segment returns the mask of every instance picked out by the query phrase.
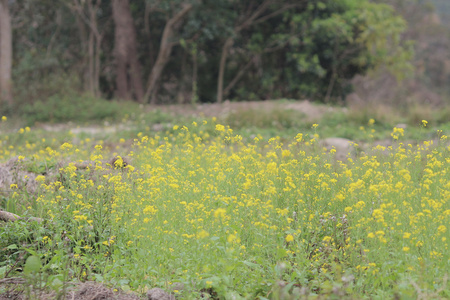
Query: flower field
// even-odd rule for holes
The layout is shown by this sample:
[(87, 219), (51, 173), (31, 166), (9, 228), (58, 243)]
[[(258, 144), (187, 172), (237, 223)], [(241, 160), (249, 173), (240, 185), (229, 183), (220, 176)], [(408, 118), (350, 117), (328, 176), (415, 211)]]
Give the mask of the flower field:
[[(153, 287), (168, 289), (181, 299), (211, 298), (216, 299), (375, 299), (444, 299), (450, 297), (450, 288), (447, 282), (450, 268), (450, 149), (444, 134), (437, 140), (414, 144), (402, 142), (403, 129), (392, 130), (393, 147), (375, 146), (351, 156), (345, 161), (336, 160), (334, 150), (327, 151), (320, 146), (319, 127), (314, 134), (299, 133), (287, 140), (278, 137), (245, 139), (230, 128), (208, 119), (184, 126), (178, 126), (159, 134), (139, 132), (128, 149), (122, 139), (113, 148), (90, 138), (74, 141), (36, 139), (15, 148), (11, 143), (12, 136), (3, 140), (0, 155), (2, 162), (18, 155), (17, 164), (39, 173), (33, 180), (38, 183), (35, 192), (30, 192), (16, 183), (3, 198), (0, 207), (21, 216), (32, 216), (44, 219), (43, 223), (23, 222), (0, 223), (0, 278), (19, 274), (27, 256), (38, 257), (40, 265), (37, 271), (47, 287), (57, 289), (72, 280), (93, 280), (141, 293)], [(29, 128), (19, 133), (26, 139)]]

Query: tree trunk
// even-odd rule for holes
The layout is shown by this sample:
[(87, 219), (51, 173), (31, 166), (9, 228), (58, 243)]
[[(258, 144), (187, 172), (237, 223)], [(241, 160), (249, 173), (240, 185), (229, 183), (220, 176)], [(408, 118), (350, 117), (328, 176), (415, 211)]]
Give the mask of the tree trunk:
[(12, 104), (13, 100), (12, 93), (12, 83), (11, 79), (12, 63), (12, 39), (11, 20), (8, 5), (8, 0), (0, 0), (0, 102), (4, 102)]
[(89, 76), (88, 72), (85, 71), (88, 70), (88, 63), (89, 63), (87, 54), (88, 50), (88, 35), (86, 29), (86, 27), (81, 17), (78, 13), (75, 13), (75, 14), (78, 30), (80, 41), (80, 45), (82, 56), (81, 69), (82, 85), (84, 90), (89, 90), (90, 79)]
[(254, 63), (255, 58), (252, 58), (245, 66), (241, 68), (235, 76), (230, 82), (227, 86), (223, 91), (223, 95), (226, 97), (228, 96), (230, 92), (239, 81), (245, 73)]
[[(144, 91), (142, 81), (140, 64), (138, 59), (136, 31), (134, 25), (134, 21), (130, 9), (129, 0), (113, 0), (112, 3), (113, 13), (113, 17), (115, 25), (115, 48), (116, 70), (116, 74), (117, 96), (122, 99), (130, 99), (132, 94), (131, 87), (132, 87), (136, 98), (138, 102), (142, 102)], [(128, 82), (128, 74), (132, 83)], [(131, 71), (128, 73), (128, 71), (128, 65)]]
[(122, 99), (129, 100), (130, 98), (128, 85), (127, 72), (127, 43), (126, 20), (124, 12), (123, 0), (113, 0), (112, 5), (113, 17), (115, 25), (115, 47), (114, 52), (116, 67), (116, 97)]
[(192, 77), (192, 90), (191, 103), (194, 104), (198, 101), (197, 83), (198, 73), (198, 64), (197, 53), (197, 49), (194, 49), (196, 50), (192, 52)]
[(173, 46), (177, 43), (170, 42), (173, 37), (175, 26), (193, 7), (191, 4), (186, 4), (180, 12), (178, 12), (175, 16), (168, 20), (163, 31), (163, 34), (161, 39), (160, 48), (157, 58), (151, 72), (148, 80), (146, 92), (144, 96), (144, 101), (149, 103), (149, 99), (152, 104), (156, 104), (156, 97), (154, 96), (158, 81), (160, 78), (165, 66), (169, 60)]
[[(81, 0), (73, 0), (73, 5), (69, 5), (69, 8), (73, 11), (76, 16), (79, 29), (82, 50), (84, 55), (83, 64), (86, 69), (84, 77), (84, 85), (91, 94), (97, 97), (100, 97), (99, 79), (100, 75), (100, 62), (101, 42), (103, 37), (98, 28), (97, 14), (102, 0), (89, 0), (85, 1)], [(86, 27), (89, 27), (89, 34), (87, 34)], [(85, 11), (85, 3), (87, 6), (87, 14)]]
[(100, 57), (102, 36), (99, 31), (97, 21), (96, 15), (101, 3), (101, 0), (96, 1), (95, 5), (93, 5), (92, 0), (88, 1), (88, 6), (90, 18), (90, 23), (91, 35), (93, 39), (92, 44), (93, 51), (90, 53), (91, 69), (91, 90), (94, 96), (99, 97), (100, 95), (100, 89), (99, 85), (100, 75)]
[(88, 70), (89, 82), (89, 90), (92, 95), (95, 95), (94, 80), (94, 70), (95, 64), (94, 60), (95, 50), (95, 39), (94, 34), (91, 30), (89, 34), (88, 50), (88, 54), (89, 60), (88, 58), (89, 64)]
[(144, 90), (142, 80), (141, 67), (138, 59), (137, 42), (136, 31), (131, 13), (130, 7), (127, 5), (127, 11), (126, 18), (127, 16), (128, 44), (128, 60), (130, 67), (130, 76), (135, 96), (138, 102), (142, 102), (144, 95)]
[(233, 37), (228, 37), (222, 49), (222, 51), (219, 68), (218, 82), (217, 95), (217, 102), (220, 103), (223, 101), (223, 92), (224, 74), (226, 65), (226, 61), (228, 54), (229, 51), (233, 43)]

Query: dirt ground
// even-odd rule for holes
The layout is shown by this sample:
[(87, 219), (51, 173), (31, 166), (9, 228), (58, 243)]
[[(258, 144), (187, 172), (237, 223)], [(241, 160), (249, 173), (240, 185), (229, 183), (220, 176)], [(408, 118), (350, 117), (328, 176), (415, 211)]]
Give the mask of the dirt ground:
[(117, 289), (109, 288), (99, 283), (90, 282), (68, 285), (65, 291), (32, 290), (28, 289), (24, 286), (22, 281), (14, 282), (0, 283), (0, 300), (14, 300), (37, 299), (41, 300), (48, 299), (82, 300), (99, 300), (103, 299), (114, 300), (132, 300), (145, 299), (131, 293), (126, 293)]
[[(303, 113), (311, 119), (318, 119), (326, 113), (333, 111), (337, 109), (324, 105), (316, 105), (307, 100), (299, 101), (269, 100), (271, 101), (256, 101), (234, 102), (226, 101), (222, 103), (209, 103), (194, 105), (187, 104), (181, 105), (174, 105), (156, 106), (156, 108), (164, 112), (176, 115), (180, 115), (198, 117), (204, 116), (207, 117), (221, 117), (233, 112), (255, 109), (256, 110), (262, 109), (263, 110), (269, 111), (277, 109), (289, 109), (301, 112)], [(146, 110), (154, 109), (154, 107), (150, 107)]]

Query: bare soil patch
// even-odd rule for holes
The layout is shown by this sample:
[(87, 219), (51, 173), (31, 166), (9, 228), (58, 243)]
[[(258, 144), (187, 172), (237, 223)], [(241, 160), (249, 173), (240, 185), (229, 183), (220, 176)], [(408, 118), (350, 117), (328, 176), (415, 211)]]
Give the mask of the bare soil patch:
[(0, 281), (0, 300), (25, 300), (30, 298), (30, 296), (34, 299), (50, 299), (83, 300), (99, 300), (103, 299), (116, 300), (133, 300), (144, 299), (133, 293), (127, 293), (121, 290), (107, 287), (99, 283), (89, 282), (70, 285), (65, 291), (60, 291), (36, 290), (37, 289), (26, 290), (24, 285), (19, 283), (12, 284), (6, 283), (2, 284)]
[(254, 101), (234, 102), (226, 101), (222, 103), (207, 103), (195, 105), (187, 104), (161, 105), (149, 108), (149, 110), (156, 108), (166, 113), (171, 113), (175, 115), (198, 117), (223, 117), (231, 113), (240, 111), (251, 110), (261, 110), (270, 111), (278, 109), (296, 110), (297, 111), (303, 113), (311, 119), (318, 119), (324, 115), (325, 113), (337, 110), (337, 108), (333, 108), (325, 105), (316, 105), (307, 100), (292, 102), (294, 101), (274, 100), (268, 100), (266, 101)]

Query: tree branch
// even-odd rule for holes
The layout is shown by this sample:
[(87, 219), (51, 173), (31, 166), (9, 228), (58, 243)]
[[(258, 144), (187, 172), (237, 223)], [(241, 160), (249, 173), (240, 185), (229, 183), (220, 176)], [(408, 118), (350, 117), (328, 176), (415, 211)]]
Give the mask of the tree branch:
[(38, 222), (39, 223), (43, 221), (43, 219), (34, 217), (24, 218), (21, 217), (17, 215), (6, 211), (0, 210), (0, 221), (9, 222), (14, 222), (19, 220), (34, 221)]
[(253, 58), (251, 59), (250, 59), (248, 63), (242, 68), (239, 71), (223, 91), (223, 95), (226, 97), (227, 97), (231, 89), (237, 84), (240, 79), (251, 66), (254, 62)]
[(160, 48), (156, 60), (149, 77), (146, 91), (143, 100), (144, 102), (148, 102), (150, 98), (153, 105), (155, 101), (153, 97), (156, 88), (156, 84), (159, 79), (166, 64), (169, 59), (172, 49), (174, 45), (171, 39), (174, 33), (174, 28), (176, 24), (180, 21), (192, 10), (193, 6), (192, 4), (186, 4), (181, 11), (180, 11), (174, 16), (168, 20), (164, 28), (162, 37), (161, 38)]

